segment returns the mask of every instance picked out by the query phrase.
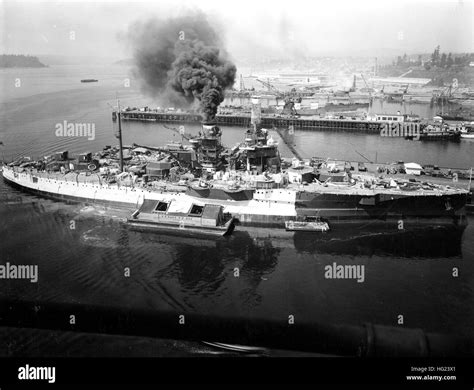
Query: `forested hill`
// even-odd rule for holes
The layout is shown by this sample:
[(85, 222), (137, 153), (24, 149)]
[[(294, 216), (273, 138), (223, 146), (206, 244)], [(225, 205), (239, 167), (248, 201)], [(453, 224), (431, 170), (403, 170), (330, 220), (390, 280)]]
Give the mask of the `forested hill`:
[(40, 62), (38, 58), (33, 56), (23, 55), (8, 55), (2, 54), (4, 55), (0, 55), (0, 68), (35, 68), (46, 67), (46, 65)]

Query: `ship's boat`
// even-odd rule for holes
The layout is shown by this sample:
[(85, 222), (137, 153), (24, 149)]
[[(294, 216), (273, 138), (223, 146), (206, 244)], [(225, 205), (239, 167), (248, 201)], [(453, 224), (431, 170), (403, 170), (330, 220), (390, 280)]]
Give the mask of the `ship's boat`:
[(140, 208), (133, 213), (127, 220), (128, 225), (139, 230), (167, 231), (182, 234), (224, 236), (231, 235), (235, 227), (235, 219), (229, 214), (223, 212), (223, 207), (220, 205), (207, 204), (203, 205), (195, 204), (185, 201), (165, 201), (145, 199)]
[(300, 221), (299, 220), (293, 221), (295, 220), (290, 220), (285, 222), (285, 229), (288, 231), (294, 231), (317, 232), (324, 232), (329, 231), (329, 227), (328, 223), (323, 221), (316, 217), (317, 218), (306, 217), (305, 219)]

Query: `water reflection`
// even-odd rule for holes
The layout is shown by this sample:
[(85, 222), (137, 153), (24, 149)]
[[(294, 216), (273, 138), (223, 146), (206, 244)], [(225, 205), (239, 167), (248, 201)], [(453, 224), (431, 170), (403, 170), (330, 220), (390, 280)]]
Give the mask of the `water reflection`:
[(296, 250), (300, 252), (319, 253), (360, 256), (383, 256), (411, 258), (443, 258), (460, 256), (463, 230), (451, 228), (426, 228), (417, 230), (384, 232), (378, 231), (360, 231), (356, 234), (348, 232), (328, 235), (319, 239), (309, 239), (305, 233), (296, 233), (293, 238), (293, 243)]
[[(415, 257), (420, 258), (443, 258), (460, 256), (464, 231), (462, 228), (444, 227), (427, 227), (416, 229), (412, 229), (401, 231), (397, 230), (367, 229), (346, 229), (324, 233), (298, 232), (279, 232), (278, 236), (270, 231), (266, 232), (260, 231), (260, 235), (253, 239), (257, 245), (270, 246), (292, 249), (299, 253), (310, 254), (322, 254), (364, 256), (402, 257), (407, 258)], [(233, 234), (250, 234), (243, 232), (237, 232)]]
[(133, 232), (139, 236), (139, 242), (148, 245), (152, 244), (166, 245), (173, 258), (171, 263), (157, 272), (156, 277), (176, 277), (182, 286), (188, 289), (196, 289), (205, 285), (207, 291), (215, 291), (219, 289), (227, 276), (238, 268), (239, 277), (244, 278), (252, 290), (256, 289), (266, 273), (272, 272), (276, 266), (281, 249), (273, 246), (271, 240), (261, 240), (257, 243), (249, 234), (241, 234), (230, 237), (210, 238), (198, 238), (160, 233), (140, 232)]

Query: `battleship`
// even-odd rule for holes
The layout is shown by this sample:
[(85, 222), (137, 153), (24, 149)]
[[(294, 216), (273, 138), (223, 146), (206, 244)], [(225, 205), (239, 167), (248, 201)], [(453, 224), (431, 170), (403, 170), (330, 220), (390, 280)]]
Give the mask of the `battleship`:
[[(122, 206), (137, 210), (148, 202), (154, 202), (156, 213), (167, 213), (173, 208), (192, 217), (210, 205), (222, 207), (222, 213), (234, 219), (238, 225), (286, 229), (290, 220), (299, 223), (315, 218), (321, 219), (332, 228), (336, 225), (379, 224), (399, 227), (401, 222), (404, 226), (435, 225), (462, 227), (467, 224), (465, 209), (468, 191), (445, 185), (386, 177), (381, 179), (363, 172), (354, 173), (348, 172), (333, 174), (319, 164), (314, 165), (295, 159), (289, 167), (283, 166), (277, 143), (260, 124), (260, 105), (258, 99), (253, 99), (251, 126), (245, 133), (245, 140), (231, 148), (225, 148), (221, 142), (222, 130), (214, 123), (204, 123), (198, 136), (188, 137), (189, 145), (172, 144), (159, 148), (133, 145), (129, 147), (109, 147), (97, 153), (86, 152), (73, 159), (64, 151), (35, 161), (25, 157), (2, 166), (3, 178), (8, 182), (30, 192), (57, 199)], [(121, 142), (120, 117), (119, 113), (119, 136)]]
[(291, 166), (283, 165), (278, 146), (268, 130), (261, 127), (261, 107), (258, 99), (252, 99), (251, 126), (246, 130), (244, 141), (228, 149), (221, 142), (222, 130), (213, 122), (204, 122), (198, 136), (186, 137), (190, 144), (170, 144), (163, 147), (151, 147), (139, 145), (122, 147), (120, 109), (118, 119), (120, 145), (116, 147), (108, 146), (96, 153), (86, 152), (74, 159), (65, 151), (36, 160), (24, 157), (2, 165), (2, 173), (5, 181), (26, 191), (57, 199), (120, 206), (138, 210), (145, 204), (154, 204), (154, 209), (147, 212), (170, 214), (172, 209), (191, 217), (214, 205), (238, 225), (286, 229), (290, 220), (299, 223), (316, 219), (328, 224), (330, 228), (342, 225), (383, 225), (395, 228), (414, 226), (452, 226), (463, 229), (467, 223), (465, 207), (469, 191), (447, 185), (387, 176), (380, 178), (362, 171), (333, 173), (321, 164), (313, 164), (294, 158)]

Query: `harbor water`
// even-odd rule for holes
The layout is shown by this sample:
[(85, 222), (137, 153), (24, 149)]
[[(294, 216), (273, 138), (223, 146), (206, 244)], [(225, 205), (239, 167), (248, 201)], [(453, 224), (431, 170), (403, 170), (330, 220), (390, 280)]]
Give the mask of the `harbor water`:
[[(270, 231), (248, 232), (238, 228), (233, 236), (216, 240), (199, 239), (130, 231), (123, 223), (123, 210), (58, 202), (25, 194), (0, 181), (0, 264), (38, 264), (38, 283), (21, 280), (0, 280), (0, 295), (5, 298), (106, 305), (153, 310), (159, 309), (215, 315), (228, 315), (286, 321), (291, 314), (296, 320), (360, 325), (367, 322), (397, 327), (400, 314), (404, 319), (403, 326), (432, 332), (471, 335), (474, 318), (474, 219), (469, 216), (469, 225), (461, 235), (435, 231), (410, 233), (352, 229), (342, 234), (313, 237), (290, 235), (275, 235)], [(110, 114), (118, 96), (124, 106), (157, 105), (143, 95), (126, 66), (97, 67), (59, 66), (40, 69), (12, 69), (0, 71), (0, 154), (6, 162), (22, 155), (37, 157), (64, 150), (74, 153), (99, 150), (104, 146), (118, 144)], [(474, 166), (474, 142), (422, 142), (364, 134), (311, 131), (296, 131), (290, 140), (303, 157), (319, 156), (362, 161), (361, 155), (380, 162), (402, 161), (464, 168)], [(125, 122), (123, 126), (124, 143), (157, 146), (181, 140), (180, 136), (156, 123)], [(80, 354), (82, 344), (86, 352), (89, 338), (63, 335), (64, 343), (55, 343), (53, 334), (46, 333), (41, 339), (29, 340), (29, 345), (13, 347), (13, 353), (23, 350), (41, 352), (41, 348), (54, 344), (57, 354), (66, 354), (72, 339)], [(325, 265), (365, 265), (364, 282), (325, 278)], [(64, 122), (94, 124), (94, 137), (57, 137), (56, 128)], [(229, 147), (243, 139), (243, 128), (223, 127), (223, 140)], [(273, 131), (272, 136), (280, 143), (282, 156), (291, 158), (291, 152)], [(154, 354), (137, 340), (130, 339), (138, 349), (137, 354)], [(186, 125), (186, 133), (197, 134), (199, 125)], [(80, 84), (81, 78), (98, 78), (98, 83)], [(413, 112), (418, 109), (423, 116), (424, 105), (413, 105)], [(397, 108), (384, 106), (385, 113)], [(130, 270), (130, 277), (123, 275), (126, 268)], [(453, 268), (460, 270), (454, 277)]]

